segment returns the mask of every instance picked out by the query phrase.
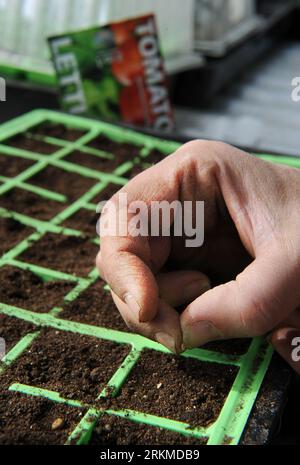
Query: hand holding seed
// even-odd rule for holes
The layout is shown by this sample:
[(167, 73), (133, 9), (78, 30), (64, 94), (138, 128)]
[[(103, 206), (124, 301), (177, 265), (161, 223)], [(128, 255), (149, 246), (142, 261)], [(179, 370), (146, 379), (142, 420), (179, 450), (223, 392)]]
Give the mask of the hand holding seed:
[[(135, 178), (119, 192), (128, 194), (128, 202), (143, 201), (149, 206), (152, 201), (205, 202), (204, 224), (205, 228), (204, 244), (198, 248), (187, 247), (186, 237), (164, 236), (135, 237), (130, 234), (101, 237), (101, 249), (97, 261), (101, 275), (110, 285), (115, 302), (127, 324), (136, 331), (163, 344), (171, 350), (178, 353), (188, 348), (198, 347), (212, 340), (257, 336), (271, 333), (270, 340), (279, 353), (300, 373), (300, 363), (291, 355), (296, 352), (292, 344), (300, 335), (300, 287), (298, 282), (300, 275), (300, 171), (262, 161), (226, 144), (206, 141), (194, 141), (183, 146), (175, 153)], [(112, 199), (117, 208), (119, 193)], [(181, 315), (176, 311), (176, 307), (185, 307)]]

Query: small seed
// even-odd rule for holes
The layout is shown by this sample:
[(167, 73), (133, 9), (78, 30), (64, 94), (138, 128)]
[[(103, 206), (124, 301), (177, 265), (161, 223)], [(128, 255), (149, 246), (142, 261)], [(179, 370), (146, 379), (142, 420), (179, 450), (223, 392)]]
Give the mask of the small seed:
[(55, 431), (61, 429), (64, 425), (64, 420), (61, 418), (57, 418), (52, 424), (52, 430)]
[(162, 387), (163, 383), (158, 383), (157, 385), (157, 389), (160, 389)]
[(97, 380), (99, 377), (101, 373), (101, 368), (97, 367), (93, 369), (90, 374), (90, 377), (92, 381), (97, 381)]

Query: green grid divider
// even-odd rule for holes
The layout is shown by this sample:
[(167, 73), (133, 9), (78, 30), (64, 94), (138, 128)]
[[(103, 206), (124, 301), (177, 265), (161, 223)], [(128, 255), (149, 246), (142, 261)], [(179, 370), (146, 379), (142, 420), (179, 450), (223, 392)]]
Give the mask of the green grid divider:
[[(2, 256), (0, 260), (0, 268), (9, 265), (31, 271), (46, 280), (63, 280), (74, 283), (74, 287), (65, 297), (65, 302), (73, 301), (97, 280), (97, 270), (93, 268), (87, 276), (80, 277), (20, 261), (18, 257), (29, 247), (49, 232), (70, 236), (82, 236), (83, 232), (62, 227), (64, 221), (83, 208), (92, 211), (96, 208), (92, 200), (112, 183), (121, 187), (127, 183), (126, 174), (136, 163), (146, 163), (148, 155), (152, 149), (157, 149), (166, 155), (174, 151), (181, 145), (174, 142), (165, 141), (101, 122), (44, 110), (39, 110), (18, 118), (2, 126), (0, 133), (0, 152), (7, 156), (14, 156), (31, 160), (34, 164), (14, 178), (1, 177), (0, 196), (17, 187), (33, 192), (37, 195), (63, 203), (66, 208), (49, 221), (40, 221), (19, 213), (0, 208), (0, 217), (13, 218), (21, 223), (34, 229), (33, 233)], [(206, 428), (192, 428), (187, 424), (165, 418), (128, 410), (118, 411), (111, 409), (106, 410), (74, 400), (64, 399), (56, 392), (20, 384), (10, 385), (10, 390), (33, 396), (44, 397), (56, 402), (87, 410), (82, 419), (68, 438), (67, 443), (88, 444), (94, 427), (104, 413), (129, 419), (133, 421), (156, 426), (197, 438), (207, 438), (209, 444), (238, 444), (247, 422), (272, 357), (272, 348), (268, 346), (263, 338), (256, 338), (252, 342), (246, 354), (239, 356), (226, 355), (215, 351), (197, 349), (185, 352), (182, 357), (192, 358), (208, 363), (216, 363), (238, 367), (238, 373), (220, 414), (215, 423)], [(0, 364), (0, 375), (25, 352), (39, 335), (42, 327), (84, 335), (110, 341), (130, 347), (130, 352), (103, 389), (98, 397), (116, 396), (139, 359), (144, 350), (149, 349), (168, 354), (168, 349), (139, 335), (109, 329), (60, 319), (61, 308), (54, 308), (48, 313), (39, 313), (0, 303), (0, 313), (28, 322), (36, 327), (38, 331), (26, 335), (13, 347)], [(112, 173), (102, 173), (64, 160), (67, 156), (76, 150), (104, 158), (112, 158), (112, 154), (86, 146), (90, 142), (100, 134), (108, 137), (120, 143), (127, 142), (141, 146), (139, 157), (120, 166)], [(54, 166), (60, 169), (93, 179), (95, 183), (82, 197), (70, 204), (63, 195), (30, 184), (31, 177), (49, 167)], [(86, 131), (78, 140), (71, 142), (51, 137), (31, 134), (30, 130), (45, 122), (51, 122)], [(22, 134), (57, 146), (58, 150), (49, 156), (7, 146), (5, 141), (18, 134)], [(300, 160), (292, 157), (277, 157), (269, 155), (260, 155), (263, 159), (300, 168)]]

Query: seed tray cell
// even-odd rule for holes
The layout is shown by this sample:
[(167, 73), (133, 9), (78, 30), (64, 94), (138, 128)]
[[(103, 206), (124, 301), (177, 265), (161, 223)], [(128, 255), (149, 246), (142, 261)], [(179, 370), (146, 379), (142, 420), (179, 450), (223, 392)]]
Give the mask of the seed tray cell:
[(30, 137), (26, 135), (18, 135), (13, 138), (7, 141), (6, 140), (6, 144), (11, 147), (17, 148), (31, 152), (36, 152), (45, 155), (50, 155), (56, 152), (60, 148), (55, 145), (39, 139), (35, 139)]
[(96, 227), (99, 217), (94, 208), (92, 210), (83, 208), (78, 210), (71, 216), (66, 219), (62, 224), (62, 226), (75, 230), (80, 231), (86, 235), (93, 238), (97, 235), (96, 231)]
[(97, 193), (97, 195), (92, 198), (91, 201), (92, 203), (97, 204), (103, 201), (107, 201), (108, 200), (120, 190), (123, 186), (124, 185), (109, 183), (106, 187), (101, 190), (101, 192)]
[(70, 293), (74, 286), (72, 283), (59, 280), (46, 280), (28, 270), (24, 270), (10, 266), (4, 266), (0, 268), (0, 280), (1, 284), (0, 293), (0, 300), (2, 303), (26, 309), (33, 310), (39, 313), (46, 313), (52, 310), (53, 308), (62, 306), (64, 296)]
[(118, 159), (114, 157), (111, 158), (107, 156), (99, 156), (85, 152), (75, 151), (63, 159), (68, 162), (73, 163), (84, 166), (93, 170), (96, 170), (104, 172), (112, 172), (118, 165)]
[(46, 189), (52, 191), (56, 192), (65, 196), (69, 201), (74, 201), (83, 195), (87, 191), (95, 184), (95, 180), (70, 172), (68, 172), (62, 169), (53, 166), (49, 166), (42, 171), (41, 171), (28, 181), (34, 186), (38, 186)]
[(0, 208), (19, 213), (36, 219), (45, 221), (50, 220), (53, 218), (65, 208), (64, 204), (51, 199), (44, 198), (33, 192), (16, 187), (15, 187), (0, 196)]
[(57, 234), (47, 233), (40, 239), (32, 244), (24, 253), (19, 256), (20, 260), (37, 265), (44, 268), (48, 268), (83, 277), (94, 269), (96, 255), (98, 251), (98, 246), (87, 239), (82, 237), (68, 236)]
[(163, 410), (166, 418), (186, 423), (193, 427), (206, 427), (215, 422), (219, 415), (238, 372), (237, 367), (205, 362), (192, 358), (178, 357), (145, 350), (138, 361), (116, 399), (110, 405), (121, 410), (126, 408), (148, 414), (159, 416)]
[[(238, 444), (249, 423), (249, 418), (274, 352), (262, 338), (245, 341), (211, 344), (174, 357), (163, 346), (130, 332), (120, 318), (104, 283), (99, 279), (94, 262), (98, 247), (93, 228), (95, 205), (102, 200), (107, 200), (125, 184), (129, 178), (178, 148), (179, 144), (161, 140), (101, 122), (42, 110), (30, 113), (2, 126), (0, 133), (0, 166), (4, 167), (0, 175), (0, 227), (2, 239), (0, 265), (1, 281), (6, 284), (0, 295), (0, 335), (8, 339), (8, 352), (0, 364), (1, 396), (21, 396), (25, 410), (24, 416), (29, 423), (42, 408), (41, 425), (36, 423), (43, 433), (41, 443), (115, 443), (123, 430), (133, 443), (177, 444)], [(27, 424), (19, 425), (14, 415), (18, 404), (15, 399), (6, 410), (6, 423), (15, 422), (15, 432), (19, 442), (39, 443), (34, 431), (30, 436)], [(264, 159), (299, 167), (300, 161), (293, 158), (262, 155)], [(185, 403), (175, 409), (169, 385), (177, 389)], [(21, 276), (20, 287), (10, 293), (10, 272)], [(0, 443), (14, 442), (15, 437), (8, 426), (0, 437)], [(61, 418), (66, 422), (61, 431), (49, 430), (49, 424)], [(34, 289), (42, 289), (40, 300), (44, 300), (43, 309), (34, 295)], [(23, 289), (23, 278), (33, 290), (31, 295)], [(158, 369), (162, 366), (167, 367), (168, 377)], [(152, 362), (157, 366), (156, 371), (148, 372)], [(52, 300), (53, 285), (57, 299)], [(19, 161), (12, 166), (12, 157)], [(69, 418), (69, 409), (76, 414)], [(55, 287), (59, 281), (59, 292)]]
[(110, 292), (106, 289), (103, 280), (97, 280), (94, 284), (90, 286), (84, 291), (74, 300), (65, 305), (61, 314), (60, 315), (61, 318), (73, 321), (120, 331), (128, 331), (127, 327), (116, 307), (112, 299)]
[(60, 139), (65, 140), (70, 142), (74, 142), (81, 138), (86, 134), (85, 130), (76, 129), (68, 127), (63, 124), (55, 124), (50, 121), (38, 125), (38, 126), (32, 128), (27, 132), (32, 136), (37, 136), (51, 138)]
[(67, 440), (68, 436), (85, 413), (84, 409), (80, 409), (52, 402), (45, 398), (34, 398), (21, 394), (7, 391), (0, 393), (0, 413), (1, 421), (0, 444), (9, 445), (29, 445), (33, 444), (38, 445), (57, 445), (62, 444)]
[(5, 177), (14, 177), (18, 175), (22, 172), (24, 171), (31, 166), (32, 166), (33, 162), (27, 159), (12, 156), (10, 157), (3, 155), (0, 154), (0, 174), (2, 178)]
[(0, 246), (0, 256), (12, 249), (30, 235), (34, 230), (26, 225), (14, 220), (12, 217), (0, 217), (0, 235), (1, 239)]
[(190, 435), (184, 435), (165, 429), (131, 421), (125, 418), (114, 415), (106, 415), (101, 416), (93, 432), (90, 444), (96, 446), (110, 446), (133, 445), (190, 445), (205, 445), (207, 442), (207, 438), (196, 438)]
[(26, 335), (35, 331), (35, 326), (27, 322), (16, 318), (10, 317), (4, 314), (0, 314), (0, 319), (1, 337), (5, 339), (6, 345), (6, 351), (9, 352), (19, 341), (22, 338)]
[[(2, 383), (9, 386), (14, 383), (19, 383), (55, 391), (67, 399), (76, 399), (86, 403), (93, 403), (97, 398), (111, 377), (128, 353), (128, 347), (108, 341), (104, 341), (84, 335), (74, 334), (66, 332), (62, 333), (51, 329), (43, 329), (31, 346), (5, 373), (2, 378)], [(110, 365), (104, 368), (105, 361), (109, 357)]]

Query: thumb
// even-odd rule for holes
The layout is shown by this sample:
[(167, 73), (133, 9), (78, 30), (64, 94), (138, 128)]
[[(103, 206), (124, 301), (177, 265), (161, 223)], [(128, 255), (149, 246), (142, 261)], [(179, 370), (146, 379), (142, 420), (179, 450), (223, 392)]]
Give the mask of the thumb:
[(198, 347), (214, 340), (223, 339), (260, 336), (268, 332), (289, 315), (298, 305), (300, 297), (299, 286), (297, 282), (298, 275), (295, 261), (288, 258), (285, 253), (272, 246), (268, 251), (257, 257), (235, 280), (217, 287), (207, 292), (191, 303), (181, 316), (181, 322), (184, 346), (188, 348)]

